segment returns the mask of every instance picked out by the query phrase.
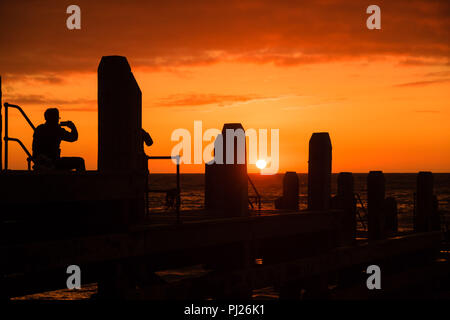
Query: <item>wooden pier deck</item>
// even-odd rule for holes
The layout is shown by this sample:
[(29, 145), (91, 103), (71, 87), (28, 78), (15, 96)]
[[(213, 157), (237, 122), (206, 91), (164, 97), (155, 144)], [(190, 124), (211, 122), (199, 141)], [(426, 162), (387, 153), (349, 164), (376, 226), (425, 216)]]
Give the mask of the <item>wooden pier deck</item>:
[[(200, 212), (190, 212), (182, 215), (182, 223), (176, 224), (175, 214), (161, 214), (150, 217), (148, 224), (130, 226), (127, 232), (63, 239), (59, 239), (0, 246), (0, 255), (7, 258), (0, 261), (0, 271), (4, 276), (2, 286), (9, 296), (17, 296), (38, 292), (44, 288), (51, 290), (64, 287), (65, 268), (70, 265), (79, 265), (83, 271), (83, 283), (101, 281), (105, 266), (144, 266), (145, 272), (152, 273), (167, 269), (199, 264), (209, 266), (212, 271), (200, 277), (175, 283), (152, 282), (132, 290), (120, 287), (120, 297), (135, 299), (180, 299), (218, 297), (228, 292), (236, 297), (241, 293), (243, 286), (252, 290), (269, 286), (282, 287), (283, 297), (292, 290), (285, 289), (304, 283), (310, 284), (311, 279), (325, 278), (332, 283), (330, 275), (343, 273), (347, 270), (359, 270), (359, 278), (354, 276), (335, 292), (342, 292), (342, 296), (351, 296), (350, 283), (357, 288), (362, 280), (360, 276), (361, 271), (370, 264), (380, 264), (384, 266), (413, 264), (406, 269), (431, 268), (435, 276), (447, 277), (450, 271), (446, 262), (435, 266), (432, 262), (441, 247), (441, 232), (432, 232), (404, 235), (373, 242), (361, 239), (350, 245), (339, 245), (340, 218), (343, 213), (337, 209), (324, 212), (278, 212), (268, 211), (248, 217), (232, 218), (203, 217)], [(26, 282), (29, 278), (40, 279)], [(418, 256), (423, 260), (415, 261)]]

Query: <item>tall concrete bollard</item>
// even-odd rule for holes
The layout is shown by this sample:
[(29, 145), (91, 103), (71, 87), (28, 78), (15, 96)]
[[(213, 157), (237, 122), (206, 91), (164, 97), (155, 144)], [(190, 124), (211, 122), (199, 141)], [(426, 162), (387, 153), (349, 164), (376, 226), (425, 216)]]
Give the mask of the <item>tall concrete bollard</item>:
[(351, 172), (342, 172), (338, 174), (337, 184), (338, 182), (336, 199), (337, 203), (337, 207), (344, 210), (344, 218), (343, 216), (341, 235), (340, 237), (342, 244), (349, 244), (353, 243), (356, 238), (356, 202), (354, 196), (354, 183), (353, 176)]
[(216, 139), (214, 154), (214, 161), (205, 165), (205, 208), (214, 215), (230, 217), (237, 216), (244, 216), (248, 215), (248, 188), (245, 141), (245, 132), (241, 124), (237, 123), (229, 123), (224, 125), (222, 132)]
[(437, 210), (435, 200), (433, 193), (434, 181), (432, 173), (423, 171), (418, 173), (417, 180), (416, 205), (414, 221), (414, 230), (417, 232), (425, 232), (430, 231), (436, 228), (436, 220)]
[(298, 200), (299, 202), (299, 182), (298, 177), (296, 172), (291, 172), (289, 171), (284, 174), (283, 180), (283, 196), (275, 200), (275, 205), (276, 209), (280, 209), (297, 210), (299, 209)]
[(330, 138), (328, 132), (313, 133), (309, 143), (308, 181), (308, 210), (326, 210), (330, 208), (331, 186), (332, 153), (332, 147)]
[(369, 240), (378, 240), (386, 238), (385, 229), (385, 214), (384, 210), (385, 194), (385, 181), (384, 174), (380, 171), (370, 171), (367, 178), (368, 209), (368, 236)]
[(142, 96), (141, 91), (131, 71), (131, 69), (126, 58), (119, 56), (107, 56), (102, 58), (98, 70), (98, 170), (102, 172), (130, 172), (142, 170), (142, 159), (140, 159), (142, 148), (141, 130), (142, 126), (142, 109), (141, 104)]

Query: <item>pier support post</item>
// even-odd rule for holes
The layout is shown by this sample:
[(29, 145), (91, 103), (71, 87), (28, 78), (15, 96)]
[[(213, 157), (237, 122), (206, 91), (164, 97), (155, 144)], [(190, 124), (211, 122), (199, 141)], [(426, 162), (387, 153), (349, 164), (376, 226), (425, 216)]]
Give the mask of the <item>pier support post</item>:
[(369, 241), (376, 240), (380, 240), (385, 238), (385, 215), (384, 211), (385, 191), (385, 179), (384, 175), (382, 171), (370, 171), (367, 178), (368, 209), (368, 235)]
[(437, 200), (433, 193), (434, 181), (432, 173), (423, 171), (418, 173), (417, 180), (416, 205), (415, 211), (414, 224), (414, 228), (415, 232), (425, 232), (435, 230), (440, 230), (439, 215), (438, 213)]
[(308, 179), (308, 210), (326, 210), (330, 208), (331, 184), (332, 154), (332, 147), (330, 138), (328, 132), (313, 133), (309, 143)]
[(385, 200), (384, 209), (385, 207), (386, 223), (386, 232), (388, 236), (393, 236), (397, 234), (398, 230), (398, 217), (397, 202), (395, 198), (391, 197), (387, 197)]
[(215, 215), (226, 217), (248, 216), (248, 188), (245, 141), (245, 132), (241, 123), (228, 123), (223, 126), (222, 134), (216, 138), (214, 154), (214, 161), (205, 165), (205, 205), (206, 209)]
[(275, 205), (276, 209), (285, 209), (294, 210), (298, 211), (299, 207), (298, 200), (299, 202), (299, 182), (298, 177), (296, 172), (291, 172), (289, 171), (284, 174), (283, 180), (283, 196), (275, 200)]
[(142, 96), (141, 91), (132, 73), (126, 58), (121, 56), (106, 56), (101, 59), (98, 69), (98, 170), (102, 173), (124, 174), (133, 182), (133, 188), (136, 196), (132, 199), (123, 199), (125, 211), (119, 213), (125, 216), (125, 221), (134, 222), (142, 220), (145, 216), (145, 205), (146, 175), (142, 136)]
[(351, 172), (342, 172), (338, 174), (337, 183), (337, 191), (336, 202), (337, 208), (344, 210), (344, 215), (342, 223), (342, 229), (340, 233), (341, 234), (340, 238), (341, 244), (345, 245), (352, 244), (356, 238), (356, 204), (354, 196), (354, 183), (353, 176)]

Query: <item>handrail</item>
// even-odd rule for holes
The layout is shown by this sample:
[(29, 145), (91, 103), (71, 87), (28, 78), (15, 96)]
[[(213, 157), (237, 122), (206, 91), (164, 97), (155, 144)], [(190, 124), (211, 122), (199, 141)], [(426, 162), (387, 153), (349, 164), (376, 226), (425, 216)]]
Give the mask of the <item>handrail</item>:
[[(176, 156), (146, 156), (147, 160), (151, 160), (172, 159), (176, 159), (176, 181), (177, 185), (176, 189), (177, 191), (176, 206), (177, 221), (177, 224), (180, 223), (180, 214), (181, 198), (181, 194), (180, 173), (180, 156), (178, 155)], [(146, 192), (147, 202), (146, 206), (147, 216), (148, 214), (148, 183), (146, 183)]]
[(261, 197), (252, 181), (249, 175), (247, 173), (248, 180), (250, 183), (256, 195), (256, 197), (258, 205), (258, 210), (260, 213), (261, 209)]
[(15, 138), (10, 138), (8, 135), (8, 108), (14, 108), (18, 110), (22, 115), (33, 130), (34, 131), (35, 130), (35, 126), (34, 125), (20, 106), (11, 104), (10, 104), (6, 102), (4, 103), (5, 111), (5, 134), (4, 138), (5, 144), (5, 152), (4, 157), (5, 169), (3, 170), (7, 171), (8, 169), (8, 141), (14, 141), (18, 143), (22, 148), (28, 156), (27, 160), (28, 164), (28, 170), (31, 170), (31, 161), (33, 161), (32, 155), (31, 154), (25, 146), (19, 139)]
[(22, 115), (33, 130), (35, 130), (35, 126), (34, 125), (23, 110), (20, 106), (7, 103), (7, 102), (4, 103), (5, 109), (5, 113), (8, 107), (9, 108), (14, 108), (20, 111)]

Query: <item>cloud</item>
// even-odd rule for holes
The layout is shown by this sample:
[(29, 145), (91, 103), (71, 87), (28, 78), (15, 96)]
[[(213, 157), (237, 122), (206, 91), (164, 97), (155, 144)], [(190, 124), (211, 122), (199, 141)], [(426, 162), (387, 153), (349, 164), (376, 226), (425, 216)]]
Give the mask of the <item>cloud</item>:
[(28, 75), (19, 74), (15, 75), (7, 76), (5, 80), (12, 81), (20, 81), (25, 82), (29, 84), (63, 84), (65, 81), (63, 77), (53, 74), (32, 75)]
[(445, 83), (450, 82), (450, 78), (446, 78), (444, 79), (431, 80), (423, 81), (411, 82), (399, 84), (395, 85), (395, 87), (417, 87), (430, 85), (437, 84)]
[[(11, 95), (5, 95), (3, 100), (10, 103), (14, 104), (23, 105), (49, 105), (47, 106), (53, 105), (57, 106), (64, 105), (83, 105), (96, 104), (97, 102), (96, 100), (88, 99), (78, 99), (70, 100), (54, 98), (50, 98), (43, 95), (37, 94), (29, 94), (25, 95), (19, 94), (13, 94)], [(76, 110), (81, 110), (80, 108)]]
[[(446, 0), (408, 0), (394, 1), (378, 0), (377, 5), (381, 6), (382, 30), (368, 30), (364, 24), (368, 15), (364, 12), (369, 3), (354, 1), (323, 0), (307, 2), (260, 0), (247, 1), (193, 0), (142, 1), (132, 0), (125, 3), (102, 0), (96, 1), (78, 0), (82, 15), (81, 30), (69, 31), (65, 25), (65, 5), (55, 5), (53, 1), (45, 0), (36, 5), (28, 1), (0, 2), (0, 47), (4, 48), (0, 57), (0, 70), (7, 75), (35, 75), (95, 71), (101, 56), (115, 54), (127, 56), (132, 66), (146, 68), (156, 71), (184, 66), (205, 65), (226, 61), (237, 61), (249, 63), (270, 63), (285, 67), (295, 65), (359, 59), (373, 59), (388, 56), (395, 56), (403, 60), (403, 65), (426, 64), (448, 64), (450, 53), (448, 41), (450, 37), (450, 3)], [(61, 81), (55, 78), (48, 78), (41, 81)]]
[(212, 94), (177, 94), (161, 99), (153, 104), (154, 106), (163, 107), (171, 107), (194, 106), (198, 106), (211, 105), (216, 104), (220, 106), (225, 106), (237, 103), (243, 103), (254, 100), (256, 96), (254, 95), (234, 95)]
[(400, 60), (398, 64), (401, 66), (405, 66), (409, 67), (414, 66), (447, 66), (449, 65), (449, 61), (448, 59), (443, 57), (442, 59), (435, 59), (437, 58), (432, 59), (428, 58), (429, 59), (419, 58), (413, 58)]

